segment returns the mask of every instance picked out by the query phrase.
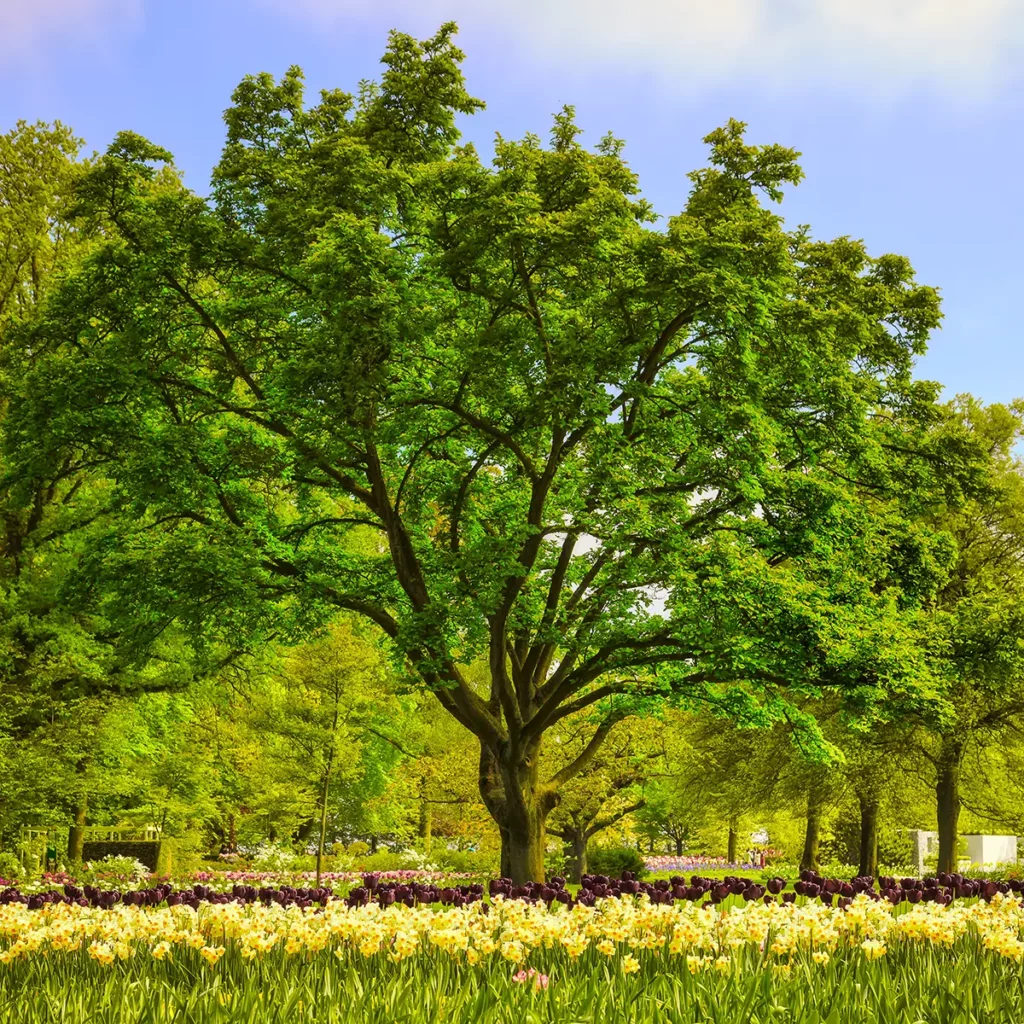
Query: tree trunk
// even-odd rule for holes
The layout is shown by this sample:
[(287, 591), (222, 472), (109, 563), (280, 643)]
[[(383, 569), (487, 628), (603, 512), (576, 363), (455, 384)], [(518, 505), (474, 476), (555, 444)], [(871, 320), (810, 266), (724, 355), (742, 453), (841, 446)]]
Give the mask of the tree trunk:
[(322, 784), (319, 830), (316, 860), (316, 887), (320, 888), (327, 822), (331, 767), (333, 757), (329, 757)]
[(74, 824), (69, 830), (67, 854), (69, 861), (80, 864), (82, 860), (88, 807), (87, 797), (83, 795), (79, 800), (74, 810)]
[(570, 875), (570, 881), (576, 884), (580, 884), (582, 877), (587, 871), (587, 847), (588, 839), (583, 829), (575, 829), (568, 836), (571, 856)]
[(801, 870), (810, 869), (816, 871), (820, 870), (819, 852), (820, 848), (821, 800), (817, 786), (812, 786), (809, 792), (807, 810), (807, 822), (804, 846), (800, 863)]
[(509, 821), (508, 834), (508, 852), (509, 876), (518, 883), (529, 881), (545, 881), (544, 859), (546, 840), (545, 814), (535, 801), (530, 801), (525, 809), (525, 813), (516, 815)]
[(937, 872), (955, 872), (957, 867), (958, 821), (961, 807), (959, 786), (962, 748), (958, 742), (947, 739), (944, 743), (940, 759), (937, 765), (936, 798), (939, 842)]
[(426, 797), (426, 788), (425, 784), (421, 786), (418, 833), (424, 853), (429, 853), (432, 840), (432, 808)]
[(500, 863), (499, 872), (501, 877), (507, 878), (511, 877), (511, 865), (509, 853), (510, 845), (508, 835), (508, 830), (499, 825), (499, 835), (501, 843), (500, 848)]
[(340, 700), (341, 688), (339, 678), (335, 676), (333, 717), (330, 732), (330, 742), (328, 747), (322, 785), (319, 831), (316, 861), (316, 887), (320, 888), (327, 821), (330, 782), (331, 778), (336, 746), (336, 737), (339, 719)]
[(545, 880), (544, 860), (546, 841), (546, 819), (558, 800), (556, 793), (541, 786), (538, 771), (540, 742), (536, 741), (527, 750), (517, 753), (503, 750), (498, 754), (482, 745), (480, 764), (479, 787), (484, 804), (498, 826), (501, 839), (501, 874), (519, 883)]
[(677, 834), (674, 840), (675, 846), (675, 852), (677, 857), (681, 857), (683, 853), (683, 837)]
[(859, 875), (864, 876), (876, 876), (878, 872), (878, 801), (877, 796), (870, 794), (859, 794), (861, 824), (859, 858)]
[(735, 864), (737, 856), (738, 833), (735, 822), (731, 822), (729, 828), (727, 844), (727, 860), (729, 864)]

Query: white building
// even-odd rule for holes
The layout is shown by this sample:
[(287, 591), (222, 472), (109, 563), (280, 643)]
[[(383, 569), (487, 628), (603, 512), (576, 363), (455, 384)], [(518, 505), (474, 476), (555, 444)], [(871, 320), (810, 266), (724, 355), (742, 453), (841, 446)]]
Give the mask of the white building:
[(1018, 840), (1016, 836), (1010, 835), (993, 835), (967, 834), (965, 837), (967, 844), (968, 857), (972, 864), (992, 865), (1010, 862), (1015, 863), (1018, 858)]

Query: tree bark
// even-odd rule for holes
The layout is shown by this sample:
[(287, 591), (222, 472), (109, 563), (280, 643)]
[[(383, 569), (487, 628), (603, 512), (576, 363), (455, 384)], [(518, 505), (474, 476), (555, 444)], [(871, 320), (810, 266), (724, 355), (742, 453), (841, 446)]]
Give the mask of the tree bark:
[(937, 872), (955, 872), (957, 867), (958, 821), (961, 808), (959, 783), (963, 750), (961, 744), (947, 737), (944, 743), (937, 765), (936, 798), (939, 842)]
[(74, 823), (69, 830), (67, 854), (70, 862), (81, 863), (83, 855), (86, 820), (87, 822), (88, 800), (84, 794), (79, 800), (74, 810)]
[(729, 864), (735, 864), (737, 855), (738, 835), (735, 822), (731, 822), (729, 827), (727, 845), (727, 860)]
[(525, 807), (515, 813), (509, 820), (508, 837), (508, 853), (509, 875), (517, 883), (545, 880), (544, 856), (546, 843), (546, 820), (547, 814), (532, 795), (525, 802)]
[(588, 836), (585, 829), (578, 827), (566, 829), (556, 834), (562, 836), (568, 844), (570, 856), (569, 875), (569, 880), (576, 884), (580, 884), (582, 877), (587, 871), (587, 854)]
[(501, 877), (511, 878), (510, 844), (507, 829), (499, 825), (500, 851), (500, 865), (499, 870)]
[(330, 757), (325, 771), (322, 786), (318, 842), (316, 860), (316, 887), (320, 888), (327, 822), (331, 763), (334, 757)]
[(330, 781), (335, 757), (337, 728), (338, 728), (341, 689), (339, 680), (335, 678), (334, 706), (330, 737), (323, 777), (321, 799), (318, 845), (316, 859), (316, 887), (320, 888), (327, 821)]
[(497, 753), (482, 745), (479, 784), (483, 802), (498, 826), (501, 839), (501, 874), (519, 883), (545, 880), (546, 819), (559, 799), (551, 787), (540, 784), (538, 767), (540, 742), (536, 741), (525, 750), (504, 749)]
[(432, 808), (426, 796), (426, 785), (425, 781), (421, 784), (418, 833), (424, 853), (429, 853), (432, 841)]
[(681, 857), (683, 853), (683, 839), (681, 835), (677, 834), (674, 840), (675, 848), (675, 852), (677, 857)]
[(859, 794), (861, 824), (859, 858), (859, 875), (864, 876), (876, 876), (878, 872), (878, 814), (879, 808), (877, 796), (870, 794)]
[(812, 786), (808, 793), (807, 821), (804, 846), (800, 863), (801, 870), (810, 869), (816, 871), (820, 870), (820, 852), (821, 801), (817, 786)]

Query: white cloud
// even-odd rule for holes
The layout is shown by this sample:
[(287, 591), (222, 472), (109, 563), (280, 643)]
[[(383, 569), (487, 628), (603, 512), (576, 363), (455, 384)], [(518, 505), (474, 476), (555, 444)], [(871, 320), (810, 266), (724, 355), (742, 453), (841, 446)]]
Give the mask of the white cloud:
[(480, 32), (497, 33), (544, 60), (587, 70), (641, 70), (687, 90), (711, 85), (753, 80), (774, 89), (826, 80), (860, 92), (882, 93), (913, 87), (963, 94), (987, 91), (1014, 77), (1024, 62), (1024, 4), (1019, 0), (625, 0), (379, 0), (371, 5), (364, 0), (262, 0), (279, 11), (335, 25), (384, 18), (402, 29), (420, 33), (448, 18), (457, 20), (470, 40)]
[(37, 65), (47, 60), (50, 44), (57, 39), (102, 39), (125, 26), (135, 27), (141, 12), (141, 0), (0, 0), (0, 57), (6, 65)]

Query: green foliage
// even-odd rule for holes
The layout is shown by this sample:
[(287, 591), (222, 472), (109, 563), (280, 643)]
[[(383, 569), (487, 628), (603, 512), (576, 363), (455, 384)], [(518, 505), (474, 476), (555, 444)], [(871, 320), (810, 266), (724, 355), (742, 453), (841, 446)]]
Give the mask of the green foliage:
[[(1024, 715), (1024, 477), (1017, 457), (1024, 405), (935, 404), (939, 386), (912, 379), (913, 363), (940, 317), (936, 290), (918, 283), (906, 258), (788, 228), (773, 207), (804, 175), (791, 148), (751, 144), (735, 119), (707, 135), (708, 166), (693, 172), (684, 209), (659, 222), (612, 135), (587, 147), (569, 107), (556, 115), (548, 137), (496, 138), (493, 162), (459, 141), (457, 121), (482, 106), (466, 89), (452, 24), (423, 41), (392, 32), (380, 81), (306, 102), (300, 70), (245, 78), (233, 95), (211, 197), (186, 190), (167, 150), (129, 131), (90, 161), (66, 126), (20, 123), (0, 139), (0, 837), (14, 842), (22, 825), (158, 824), (186, 855), (267, 840), (306, 851), (315, 840), (421, 845), (432, 859), (495, 863), (521, 877), (544, 869), (538, 836), (642, 835), (654, 846), (725, 853), (726, 840), (765, 826), (797, 858), (810, 795), (820, 796), (825, 856), (855, 859), (861, 806), (881, 806), (880, 858), (903, 859), (899, 827), (941, 822), (953, 850), (961, 803), (977, 827), (1023, 831), (1019, 725)], [(952, 796), (937, 810), (935, 784)]]
[(638, 879), (648, 875), (642, 855), (635, 847), (595, 845), (588, 848), (588, 871), (592, 874), (601, 874), (616, 878), (620, 877), (623, 871), (633, 872)]
[(14, 881), (20, 878), (24, 873), (24, 868), (18, 855), (9, 851), (4, 851), (0, 853), (0, 877), (8, 881)]
[(379, 850), (375, 853), (366, 852), (358, 856), (358, 860), (349, 861), (353, 870), (358, 870), (370, 872), (381, 871), (388, 871), (439, 870), (439, 866), (430, 858), (425, 858), (410, 851), (403, 851)]
[(495, 851), (454, 850), (435, 846), (430, 850), (430, 857), (442, 870), (490, 878), (496, 877), (499, 873), (499, 862)]
[(294, 851), (286, 846), (267, 842), (259, 846), (252, 856), (251, 861), (253, 870), (262, 872), (279, 873), (286, 873), (296, 869), (297, 857)]
[[(824, 864), (852, 865), (857, 868), (860, 852), (860, 820), (855, 806), (848, 803), (842, 807), (822, 837), (821, 856)], [(899, 819), (887, 817), (882, 821), (878, 834), (878, 860), (879, 864), (910, 865), (914, 859), (908, 828), (897, 823)], [(855, 869), (851, 875), (859, 873)]]
[(573, 872), (574, 864), (565, 847), (556, 847), (549, 845), (544, 851), (544, 863), (545, 877), (550, 878), (558, 876), (573, 881), (574, 877)]
[[(456, 118), (481, 106), (465, 89), (451, 24), (423, 43), (393, 32), (381, 82), (305, 104), (300, 73), (245, 78), (226, 113), (227, 137), (209, 201), (184, 189), (160, 146), (124, 132), (75, 184), (76, 214), (100, 239), (26, 325), (13, 332), (5, 357), (12, 391), (6, 443), (22, 486), (39, 486), (67, 464), (103, 462), (118, 527), (93, 544), (63, 586), (62, 597), (110, 618), (121, 657), (144, 659), (172, 620), (199, 652), (307, 636), (343, 609), (364, 616), (389, 638), (396, 665), (478, 738), (484, 759), (480, 798), (506, 835), (535, 836), (560, 787), (583, 770), (615, 721), (671, 702), (708, 706), (750, 725), (797, 724), (808, 746), (829, 753), (800, 698), (836, 686), (860, 718), (880, 717), (892, 692), (924, 707), (940, 696), (915, 640), (915, 613), (949, 565), (945, 539), (904, 516), (937, 490), (955, 497), (970, 474), (974, 450), (954, 430), (927, 452), (936, 387), (911, 381), (912, 362), (939, 319), (937, 296), (899, 255), (872, 256), (852, 238), (817, 242), (764, 205), (803, 177), (793, 149), (750, 144), (737, 120), (707, 135), (710, 166), (692, 173), (687, 205), (660, 228), (614, 138), (586, 149), (570, 108), (556, 116), (549, 140), (497, 138), (492, 165), (458, 142)], [(566, 713), (592, 708), (594, 741), (576, 761), (537, 771), (542, 736)], [(516, 873), (539, 869), (539, 851), (526, 844)], [(478, 686), (467, 667), (480, 661), (490, 677)]]
[(138, 883), (146, 878), (150, 872), (150, 868), (145, 864), (131, 856), (110, 854), (92, 862), (89, 870), (81, 873), (81, 880), (89, 882), (100, 880), (115, 880)]

